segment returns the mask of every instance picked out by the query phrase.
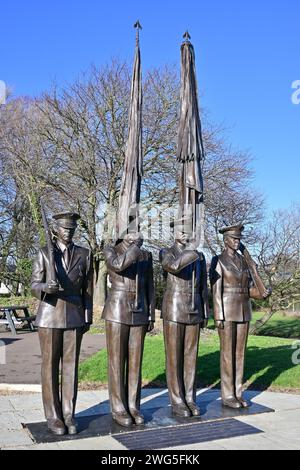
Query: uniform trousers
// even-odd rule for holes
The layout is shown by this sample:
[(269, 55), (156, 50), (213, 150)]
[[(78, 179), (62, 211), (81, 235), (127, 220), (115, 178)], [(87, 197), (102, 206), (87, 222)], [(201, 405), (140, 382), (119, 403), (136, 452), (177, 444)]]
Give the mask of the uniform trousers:
[(243, 382), (245, 359), (245, 354), (249, 329), (249, 322), (240, 322), (224, 321), (224, 328), (218, 328), (220, 340), (220, 358), (221, 380), (221, 387), (222, 399), (241, 398)]
[(141, 375), (144, 340), (147, 329), (147, 325), (135, 326), (110, 321), (106, 320), (106, 337), (108, 360), (108, 378), (110, 405), (112, 413), (116, 413), (127, 412), (131, 410), (140, 410), (141, 388)]
[(186, 324), (169, 321), (164, 321), (163, 327), (166, 358), (167, 383), (171, 405), (177, 405), (181, 403), (196, 403), (196, 398), (197, 375), (196, 377), (199, 338), (200, 334), (200, 324)]
[[(80, 349), (82, 338), (82, 328), (67, 329), (49, 328), (38, 327), (38, 331), (41, 349), (42, 361), (41, 373), (42, 379), (42, 396), (45, 415), (47, 420), (52, 420), (61, 419), (68, 420), (74, 416), (77, 395), (78, 381), (78, 366)], [(59, 388), (59, 378), (60, 362), (61, 364), (61, 385)]]

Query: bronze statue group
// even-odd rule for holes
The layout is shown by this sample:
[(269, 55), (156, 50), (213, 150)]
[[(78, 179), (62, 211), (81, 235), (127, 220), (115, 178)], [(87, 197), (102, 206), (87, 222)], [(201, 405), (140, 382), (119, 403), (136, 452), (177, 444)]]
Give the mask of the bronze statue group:
[[(173, 415), (183, 418), (201, 415), (196, 399), (198, 345), (201, 328), (206, 327), (209, 315), (207, 272), (205, 257), (198, 249), (201, 226), (200, 207), (203, 202), (203, 183), (201, 173), (201, 162), (204, 157), (196, 85), (194, 51), (187, 32), (181, 48), (181, 109), (179, 125), (177, 159), (180, 165), (179, 188), (179, 216), (171, 222), (174, 229), (174, 242), (172, 246), (161, 250), (159, 258), (167, 279), (161, 311), (165, 349), (167, 385)], [(142, 126), (141, 115), (142, 101), (139, 38), (140, 23), (136, 22), (137, 34), (129, 116), (129, 129), (119, 201), (119, 214), (114, 243), (103, 249), (110, 282), (110, 287), (102, 314), (105, 323), (108, 358), (108, 382), (112, 419), (122, 427), (145, 424), (140, 407), (144, 342), (146, 333), (153, 329), (155, 318), (155, 301), (152, 254), (142, 247), (143, 239), (140, 228), (139, 205), (142, 174)], [(74, 417), (78, 384), (78, 362), (82, 336), (92, 324), (93, 270), (93, 259), (90, 251), (72, 242), (79, 217), (74, 211), (53, 215), (56, 225), (55, 238), (47, 237), (47, 246), (40, 250), (34, 264), (32, 280), (32, 293), (40, 300), (36, 319), (42, 354), (42, 397), (48, 429), (57, 435), (78, 433)], [(245, 353), (251, 316), (251, 297), (264, 299), (269, 293), (263, 285), (249, 254), (241, 242), (244, 227), (241, 223), (220, 228), (225, 247), (223, 252), (211, 260), (210, 275), (214, 317), (220, 339), (221, 392), (223, 405), (235, 409), (249, 406), (242, 394)], [(58, 378), (61, 365), (61, 384)]]

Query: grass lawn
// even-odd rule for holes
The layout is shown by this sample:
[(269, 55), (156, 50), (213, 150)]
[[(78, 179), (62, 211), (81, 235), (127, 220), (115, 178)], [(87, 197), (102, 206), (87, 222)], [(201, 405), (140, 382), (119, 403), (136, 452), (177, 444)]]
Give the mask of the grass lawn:
[[(284, 338), (289, 338), (300, 339), (300, 317), (285, 316), (281, 313), (275, 313), (271, 318), (265, 325), (260, 328), (256, 334), (259, 336), (268, 336)], [(253, 312), (251, 324), (252, 325), (258, 320), (262, 318), (264, 314), (263, 312)], [(208, 329), (215, 329), (213, 319), (210, 319), (208, 325)]]
[[(293, 390), (300, 389), (300, 363), (296, 366), (292, 362), (292, 354), (298, 352), (292, 348), (294, 340), (260, 336), (249, 336), (245, 374), (245, 381), (251, 389)], [(214, 331), (200, 338), (200, 345), (198, 367), (199, 386), (220, 386), (219, 361), (219, 341), (218, 336)], [(154, 386), (165, 386), (166, 382), (165, 371), (164, 344), (162, 335), (156, 336), (146, 336), (143, 365), (143, 384), (150, 384)], [(105, 349), (80, 364), (79, 379), (81, 383), (85, 382), (103, 384), (107, 384), (107, 354)], [(300, 362), (300, 342), (298, 357)]]
[[(300, 339), (300, 317), (285, 316), (280, 313), (275, 313), (271, 318), (265, 325), (260, 328), (257, 334), (261, 336), (271, 336), (285, 338), (296, 338)], [(259, 312), (255, 312), (253, 315), (252, 324), (263, 316), (263, 313)]]

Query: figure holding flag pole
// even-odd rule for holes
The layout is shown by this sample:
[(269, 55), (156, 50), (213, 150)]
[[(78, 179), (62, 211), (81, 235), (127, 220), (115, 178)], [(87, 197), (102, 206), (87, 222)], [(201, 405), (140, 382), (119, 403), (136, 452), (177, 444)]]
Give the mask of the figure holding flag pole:
[(142, 112), (141, 68), (140, 59), (139, 36), (140, 23), (137, 21), (134, 26), (137, 30), (135, 55), (132, 82), (129, 115), (129, 127), (123, 174), (120, 192), (115, 244), (104, 249), (104, 255), (108, 270), (111, 286), (104, 308), (102, 316), (105, 320), (108, 361), (109, 394), (112, 416), (115, 422), (122, 426), (140, 425), (144, 423), (144, 418), (140, 411), (141, 385), (141, 370), (145, 333), (152, 330), (155, 315), (154, 304), (153, 271), (151, 253), (141, 248), (143, 241), (139, 226), (139, 207), (142, 172)]
[(206, 326), (209, 312), (207, 288), (207, 277), (205, 256), (197, 250), (200, 240), (200, 234), (203, 229), (203, 184), (201, 170), (201, 161), (204, 157), (199, 113), (195, 69), (194, 49), (190, 41), (190, 36), (187, 31), (184, 35), (184, 41), (181, 47), (181, 95), (180, 100), (181, 106), (178, 139), (177, 159), (181, 165), (179, 183), (179, 208), (178, 219), (171, 223), (175, 229), (175, 242), (172, 247), (161, 250), (160, 257), (163, 269), (167, 272), (167, 287), (163, 298), (162, 311), (166, 358), (167, 382), (173, 414), (181, 417), (200, 416), (200, 411), (196, 402), (196, 371), (200, 328)]

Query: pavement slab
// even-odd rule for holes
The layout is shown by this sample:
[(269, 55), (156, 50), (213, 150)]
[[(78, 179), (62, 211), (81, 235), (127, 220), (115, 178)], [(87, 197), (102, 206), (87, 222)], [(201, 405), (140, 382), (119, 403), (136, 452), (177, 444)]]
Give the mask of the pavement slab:
[[(256, 428), (260, 433), (207, 442), (168, 447), (164, 449), (181, 450), (218, 450), (241, 449), (300, 449), (300, 395), (281, 393), (250, 391), (246, 393), (247, 398), (259, 404), (276, 409), (274, 413), (265, 413), (240, 417), (236, 419)], [(35, 393), (24, 393), (20, 395), (12, 395), (0, 396), (0, 448), (11, 449), (31, 449), (35, 450), (54, 449), (87, 449), (104, 450), (125, 449), (125, 447), (112, 436), (92, 437), (63, 442), (37, 444), (33, 442), (26, 430), (21, 427), (23, 422), (39, 422), (44, 420), (42, 407), (41, 394)], [(77, 416), (88, 416), (109, 412), (108, 391), (103, 389), (90, 391), (80, 391), (78, 397)], [(169, 405), (167, 389), (142, 389), (142, 408), (147, 409)], [(199, 390), (198, 395), (204, 393), (212, 399), (219, 400), (220, 390)]]

